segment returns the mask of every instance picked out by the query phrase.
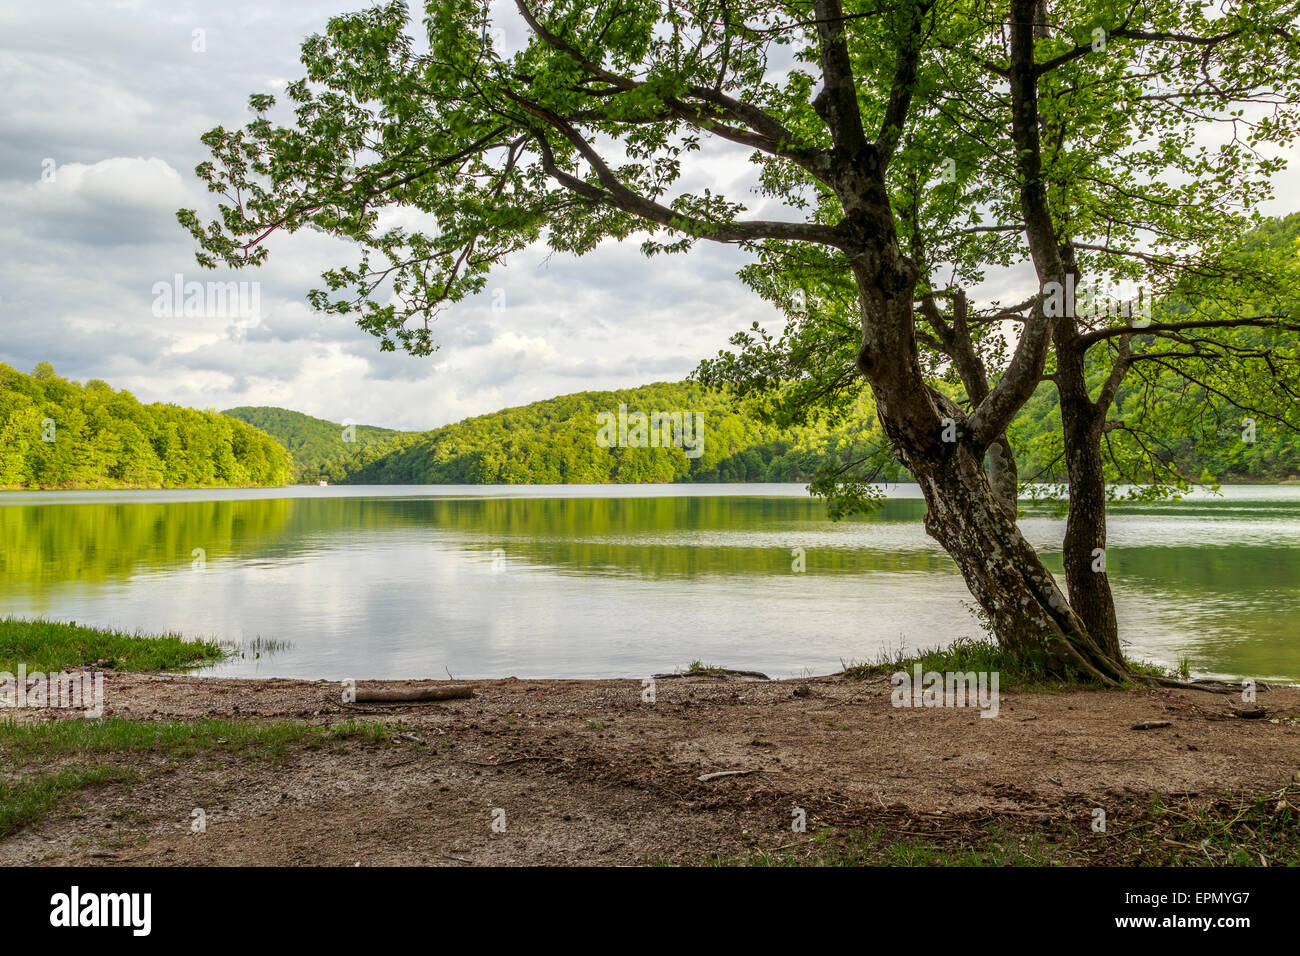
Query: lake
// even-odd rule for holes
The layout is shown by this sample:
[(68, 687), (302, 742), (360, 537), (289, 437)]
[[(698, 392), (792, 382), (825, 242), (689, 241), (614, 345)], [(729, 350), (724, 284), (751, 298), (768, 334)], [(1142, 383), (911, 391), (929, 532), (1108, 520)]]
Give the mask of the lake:
[[(833, 523), (801, 484), (641, 486), (394, 486), (138, 492), (21, 492), (0, 494), (0, 611), (134, 630), (179, 632), (241, 643), (242, 654), (204, 674), (309, 678), (642, 677), (684, 667), (695, 660), (783, 677), (834, 672), (844, 663), (980, 636), (971, 599), (951, 560), (922, 530), (924, 506), (914, 485), (889, 486), (890, 499), (874, 515)], [(1172, 665), (1186, 655), (1195, 674), (1300, 680), (1300, 486), (1235, 486), (1173, 504), (1112, 507), (1107, 560), (1128, 655)], [(1058, 574), (1064, 522), (1044, 506), (1029, 505), (1021, 526)]]

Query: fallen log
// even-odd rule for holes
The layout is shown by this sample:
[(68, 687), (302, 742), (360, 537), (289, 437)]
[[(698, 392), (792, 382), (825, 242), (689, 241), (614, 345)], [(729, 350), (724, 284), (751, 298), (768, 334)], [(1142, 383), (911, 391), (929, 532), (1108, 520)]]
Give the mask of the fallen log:
[(747, 679), (769, 681), (770, 677), (762, 672), (730, 669), (715, 667), (681, 672), (663, 673), (651, 675), (654, 680), (662, 680), (693, 677), (706, 677), (732, 679)]
[(1230, 707), (1231, 712), (1237, 717), (1244, 719), (1261, 719), (1267, 716), (1270, 712), (1268, 708), (1256, 706), (1250, 707)]
[[(1201, 691), (1220, 694), (1240, 694), (1243, 688), (1242, 684), (1210, 679), (1189, 681), (1165, 677), (1151, 677), (1147, 679), (1155, 685), (1171, 688)], [(1256, 682), (1255, 690), (1262, 692), (1272, 689), (1269, 684), (1262, 682)]]
[(391, 703), (436, 701), (471, 698), (474, 693), (474, 686), (469, 684), (453, 685), (422, 685), (362, 684), (358, 683), (356, 690), (356, 703)]

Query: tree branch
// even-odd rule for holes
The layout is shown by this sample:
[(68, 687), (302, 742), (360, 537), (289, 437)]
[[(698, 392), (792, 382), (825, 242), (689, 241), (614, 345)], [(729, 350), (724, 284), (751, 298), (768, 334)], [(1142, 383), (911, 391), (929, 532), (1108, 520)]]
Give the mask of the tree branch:
[[(1034, 25), (1037, 0), (1011, 0), (1011, 77), (1013, 138), (1020, 181), (1020, 203), (1030, 247), (1041, 289), (1047, 282), (1064, 282), (1064, 269), (1054, 232), (1049, 203), (1043, 182), (1036, 72), (1034, 68)], [(986, 398), (974, 409), (969, 422), (970, 433), (977, 446), (984, 447), (1000, 434), (1035, 390), (1042, 376), (1052, 336), (1053, 322), (1044, 312), (1041, 296), (1033, 308), (1009, 366)]]
[(591, 167), (601, 185), (598, 187), (560, 168), (544, 136), (535, 136), (546, 172), (566, 188), (593, 201), (609, 205), (646, 220), (699, 237), (725, 243), (744, 242), (771, 239), (811, 242), (839, 247), (843, 239), (834, 228), (820, 224), (754, 220), (726, 223), (718, 223), (689, 216), (655, 202), (626, 187), (582, 135), (568, 122), (550, 110), (509, 93), (511, 99), (529, 114), (544, 121), (568, 140)]
[(1173, 332), (1201, 328), (1224, 328), (1239, 327), (1282, 328), (1291, 331), (1300, 331), (1300, 324), (1289, 323), (1280, 321), (1284, 316), (1280, 314), (1229, 319), (1197, 320), (1167, 323), (1152, 323), (1142, 327), (1128, 326), (1118, 326), (1100, 329), (1078, 336), (1074, 342), (1078, 348), (1085, 349), (1100, 341), (1118, 336), (1126, 336), (1136, 334), (1152, 334), (1162, 332)]

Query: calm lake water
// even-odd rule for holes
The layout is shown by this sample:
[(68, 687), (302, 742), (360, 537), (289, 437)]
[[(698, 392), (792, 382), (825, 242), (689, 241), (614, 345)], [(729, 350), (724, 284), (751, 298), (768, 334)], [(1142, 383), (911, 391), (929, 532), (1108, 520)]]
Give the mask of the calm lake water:
[[(314, 678), (635, 677), (683, 667), (693, 660), (786, 676), (827, 673), (888, 650), (927, 648), (978, 635), (968, 593), (952, 562), (922, 530), (923, 504), (914, 485), (892, 486), (886, 506), (871, 516), (833, 524), (801, 485), (677, 485), (669, 486), (397, 486), (215, 491), (0, 493), (0, 612), (243, 642), (245, 654), (206, 672), (221, 675)], [(1300, 486), (1247, 486), (1171, 504), (1113, 508), (1107, 559), (1129, 654), (1169, 664), (1186, 654), (1196, 674), (1300, 680)], [(1058, 573), (1063, 521), (1037, 507), (1021, 523)], [(793, 571), (793, 549), (803, 549), (806, 571)], [(254, 640), (273, 642), (256, 657)]]

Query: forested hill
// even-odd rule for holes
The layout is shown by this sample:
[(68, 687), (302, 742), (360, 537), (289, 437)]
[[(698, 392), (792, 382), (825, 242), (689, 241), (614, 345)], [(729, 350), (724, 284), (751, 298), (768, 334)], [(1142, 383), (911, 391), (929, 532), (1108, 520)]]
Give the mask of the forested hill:
[[(726, 399), (694, 385), (661, 383), (624, 391), (577, 393), (479, 416), (426, 432), (404, 432), (358, 425), (348, 433), (343, 425), (291, 411), (269, 407), (240, 407), (223, 413), (262, 428), (287, 447), (294, 457), (294, 480), (346, 483), (570, 483), (801, 480), (809, 475), (827, 449), (820, 439), (830, 432), (811, 428), (789, 436), (737, 412)], [(621, 402), (629, 412), (690, 414), (691, 434), (679, 433), (676, 419), (668, 422), (668, 441), (690, 442), (694, 447), (636, 447), (635, 416), (628, 447), (618, 447), (617, 419)], [(597, 445), (597, 415), (604, 412), (612, 416), (611, 447)], [(696, 415), (704, 422), (703, 440), (697, 442)]]
[[(831, 458), (845, 463), (872, 455), (883, 439), (868, 390), (864, 390), (852, 418), (834, 428), (821, 424), (781, 431), (736, 408), (725, 396), (692, 383), (659, 383), (625, 391), (580, 392), (464, 420), (426, 433), (392, 433), (385, 441), (398, 447), (384, 453), (382, 443), (367, 446), (355, 460), (371, 459), (335, 480), (350, 483), (586, 483), (807, 481)], [(1160, 456), (1185, 476), (1222, 481), (1273, 481), (1300, 478), (1300, 434), (1264, 427), (1257, 442), (1208, 441), (1201, 433), (1162, 433)], [(1022, 478), (1058, 479), (1060, 421), (1055, 388), (1045, 382), (1019, 415), (1011, 433)], [(636, 428), (636, 412), (690, 415), (704, 424), (699, 451), (662, 442), (654, 448)], [(1137, 418), (1141, 398), (1135, 385), (1122, 389), (1116, 407)], [(1217, 396), (1198, 396), (1207, 411), (1230, 421), (1237, 410)], [(888, 460), (876, 478), (885, 481), (908, 480), (905, 470)], [(617, 434), (620, 406), (625, 410), (625, 442)], [(606, 445), (600, 443), (602, 422), (612, 421)]]
[[(869, 456), (882, 443), (879, 425), (865, 389), (852, 418), (833, 429), (822, 424), (782, 431), (734, 407), (728, 398), (693, 383), (660, 383), (622, 391), (581, 392), (479, 416), (427, 432), (405, 432), (370, 426), (346, 426), (280, 408), (241, 407), (220, 415), (162, 404), (146, 405), (96, 379), (82, 385), (58, 377), (46, 362), (26, 376), (0, 363), (0, 488), (81, 488), (281, 485), (292, 481), (348, 483), (587, 483), (808, 481), (827, 460), (851, 461)], [(1300, 435), (1264, 428), (1257, 443), (1209, 442), (1199, 435), (1164, 434), (1163, 452), (1185, 474), (1229, 481), (1271, 481), (1300, 478)], [(1022, 477), (1056, 478), (1052, 463), (1059, 455), (1059, 417), (1054, 389), (1046, 382), (1017, 418), (1011, 432)], [(901, 467), (887, 462), (878, 480), (907, 480)], [(1117, 406), (1125, 410), (1138, 396), (1123, 390)]]
[(138, 488), (240, 486), (276, 486), (285, 484), (291, 475), (288, 451), (263, 431), (212, 411), (202, 411), (166, 404), (143, 405), (127, 391), (116, 391), (103, 381), (90, 379), (84, 385), (59, 377), (48, 362), (41, 362), (28, 376), (0, 362), (0, 487), (11, 489), (66, 488)]
[(313, 483), (320, 480), (340, 482), (365, 465), (418, 439), (425, 433), (400, 431), (372, 426), (335, 423), (292, 410), (266, 406), (243, 406), (226, 410), (222, 413), (263, 430), (288, 449), (293, 459), (292, 480)]
[[(628, 390), (576, 393), (475, 417), (425, 433), (403, 447), (364, 466), (346, 479), (350, 483), (598, 483), (794, 481), (807, 480), (829, 455), (865, 454), (880, 437), (874, 413), (865, 404), (855, 422), (836, 431), (820, 426), (781, 431), (737, 410), (726, 397), (692, 383), (658, 383)], [(651, 436), (650, 417), (656, 413), (667, 417)], [(624, 414), (622, 436), (619, 425), (620, 407)], [(637, 412), (647, 416), (639, 429)]]

